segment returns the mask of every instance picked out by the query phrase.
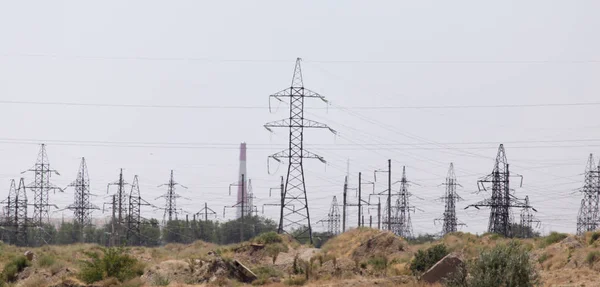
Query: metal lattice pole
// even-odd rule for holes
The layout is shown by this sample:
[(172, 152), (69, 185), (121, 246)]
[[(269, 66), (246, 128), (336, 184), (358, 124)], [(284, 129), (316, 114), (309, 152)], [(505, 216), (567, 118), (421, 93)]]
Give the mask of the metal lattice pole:
[[(478, 209), (481, 207), (491, 207), (488, 228), (488, 232), (493, 233), (500, 234), (506, 237), (513, 237), (512, 227), (513, 223), (511, 208), (515, 207), (522, 208), (529, 206), (522, 201), (510, 193), (510, 177), (509, 166), (503, 145), (501, 144), (499, 147), (494, 167), (492, 173), (483, 178), (478, 181), (478, 186), (480, 191), (486, 191), (485, 183), (491, 183), (492, 187), (492, 192), (491, 197), (480, 202), (466, 207), (474, 207)], [(518, 176), (521, 178), (521, 186), (522, 184), (522, 176)]]
[(180, 186), (186, 189), (188, 188), (174, 181), (173, 169), (170, 173), (170, 178), (168, 182), (159, 186), (159, 187), (163, 186), (167, 186), (167, 193), (166, 193), (158, 198), (165, 198), (165, 209), (163, 219), (163, 223), (165, 224), (170, 221), (177, 220), (179, 211), (177, 209), (177, 199), (181, 197), (180, 195), (175, 192), (176, 186)]
[(28, 229), (27, 206), (28, 202), (27, 201), (26, 188), (23, 177), (21, 178), (19, 184), (15, 197), (15, 210), (14, 214), (15, 236), (16, 245), (22, 246), (26, 246), (28, 243), (28, 237), (27, 233)]
[(458, 194), (456, 190), (459, 185), (457, 181), (454, 169), (453, 163), (450, 163), (449, 170), (444, 185), (446, 186), (446, 190), (444, 196), (440, 198), (445, 204), (445, 208), (442, 219), (436, 219), (436, 221), (442, 221), (442, 230), (441, 234), (444, 235), (458, 231), (458, 225), (464, 225), (464, 223), (459, 223), (456, 214), (456, 202), (463, 200)]
[(83, 240), (83, 232), (85, 227), (91, 226), (92, 222), (92, 218), (91, 214), (93, 210), (97, 210), (100, 208), (90, 203), (90, 197), (91, 193), (90, 188), (90, 181), (85, 158), (82, 157), (76, 180), (68, 186), (74, 187), (74, 203), (66, 208), (73, 211), (74, 215), (74, 222), (82, 235), (81, 239)]
[(525, 198), (525, 207), (521, 210), (520, 219), (520, 226), (519, 226), (521, 233), (518, 235), (522, 238), (533, 238), (533, 225), (535, 222), (538, 227), (540, 225), (540, 221), (533, 215), (532, 211), (536, 211), (529, 204), (529, 199), (527, 195)]
[(128, 244), (139, 244), (141, 232), (140, 225), (141, 227), (141, 204), (142, 202), (137, 175), (135, 175), (132, 184), (131, 190), (128, 199), (128, 212), (129, 210), (127, 221), (128, 228), (127, 233), (127, 240)]
[(584, 176), (584, 185), (581, 191), (584, 197), (582, 200), (577, 219), (577, 234), (581, 235), (589, 231), (594, 231), (598, 228), (599, 214), (599, 198), (600, 186), (598, 173), (600, 172), (599, 168), (595, 166), (594, 157), (590, 153)]
[(281, 208), (283, 214), (281, 219), (279, 233), (283, 232), (294, 233), (297, 238), (303, 237), (308, 239), (312, 244), (312, 230), (311, 226), (304, 172), (303, 160), (308, 158), (315, 159), (325, 162), (325, 160), (320, 156), (305, 150), (303, 145), (304, 139), (304, 128), (325, 128), (335, 133), (336, 132), (324, 124), (304, 118), (304, 105), (305, 99), (319, 99), (326, 102), (325, 98), (319, 94), (308, 89), (304, 88), (301, 67), (301, 59), (297, 58), (294, 73), (290, 87), (285, 89), (270, 96), (270, 97), (278, 100), (289, 99), (289, 118), (273, 122), (268, 123), (264, 125), (270, 132), (272, 128), (289, 128), (289, 142), (288, 149), (275, 154), (269, 157), (279, 161), (284, 160), (288, 160), (288, 167), (283, 200)]
[(36, 163), (32, 169), (27, 170), (27, 172), (34, 172), (34, 181), (25, 187), (29, 189), (34, 193), (34, 209), (32, 223), (41, 233), (36, 237), (39, 245), (40, 244), (47, 242), (50, 236), (44, 229), (44, 225), (49, 223), (49, 211), (51, 206), (57, 208), (57, 206), (49, 204), (49, 192), (58, 190), (62, 192), (61, 188), (57, 187), (50, 183), (50, 178), (52, 174), (60, 175), (57, 171), (50, 168), (50, 163), (47, 156), (45, 144), (41, 144), (40, 150), (38, 154)]

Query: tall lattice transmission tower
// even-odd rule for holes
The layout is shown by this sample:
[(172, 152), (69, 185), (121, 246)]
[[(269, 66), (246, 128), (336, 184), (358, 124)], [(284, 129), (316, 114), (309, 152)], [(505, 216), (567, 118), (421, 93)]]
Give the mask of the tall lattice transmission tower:
[(411, 219), (410, 212), (415, 210), (415, 206), (410, 206), (409, 199), (412, 195), (408, 190), (409, 183), (406, 176), (406, 169), (403, 165), (402, 177), (400, 181), (400, 188), (396, 204), (397, 208), (396, 213), (398, 219), (397, 221), (399, 224), (398, 229), (396, 234), (404, 238), (413, 238), (413, 231)]
[[(521, 200), (517, 198), (511, 193), (510, 184), (510, 177), (509, 166), (503, 144), (500, 144), (492, 173), (483, 178), (478, 181), (478, 185), (479, 191), (487, 191), (486, 184), (491, 183), (492, 192), (491, 197), (478, 203), (467, 206), (466, 208), (473, 207), (478, 209), (481, 207), (491, 207), (488, 228), (488, 232), (493, 233), (500, 234), (506, 237), (513, 237), (512, 227), (513, 221), (511, 207), (524, 208), (528, 206)], [(518, 176), (521, 178), (521, 186), (522, 184), (522, 176)]]
[(450, 163), (450, 165), (446, 179), (445, 183), (442, 185), (445, 185), (446, 189), (444, 196), (440, 198), (445, 204), (445, 209), (442, 218), (435, 220), (438, 221), (442, 220), (442, 229), (441, 234), (444, 235), (450, 233), (457, 232), (459, 225), (464, 225), (464, 223), (460, 223), (457, 218), (456, 213), (456, 202), (462, 201), (462, 198), (458, 195), (457, 191), (457, 187), (461, 185), (457, 181), (454, 169), (453, 163)]
[(16, 205), (15, 201), (17, 192), (16, 187), (15, 180), (11, 179), (9, 191), (7, 198), (4, 201), (0, 202), (2, 205), (2, 216), (0, 219), (0, 226), (4, 227), (5, 232), (1, 232), (3, 236), (0, 240), (11, 243), (14, 242), (13, 234), (15, 227), (14, 221), (15, 217)]
[(68, 186), (74, 187), (74, 203), (66, 208), (73, 210), (74, 216), (74, 221), (82, 233), (84, 228), (92, 224), (92, 211), (99, 208), (90, 202), (91, 191), (90, 188), (90, 181), (85, 158), (82, 157), (76, 180)]
[(158, 187), (167, 186), (167, 193), (166, 193), (158, 198), (165, 198), (166, 202), (165, 206), (165, 210), (163, 219), (163, 223), (174, 220), (177, 220), (178, 212), (176, 203), (177, 199), (181, 197), (180, 195), (175, 192), (176, 186), (180, 186), (187, 189), (188, 188), (174, 181), (173, 170), (171, 170), (170, 174), (170, 178), (168, 182)]
[(533, 238), (533, 232), (534, 222), (536, 225), (536, 227), (540, 225), (541, 221), (534, 217), (532, 211), (538, 211), (530, 206), (528, 195), (525, 198), (525, 207), (522, 208), (520, 216), (520, 234), (517, 235), (522, 238)]
[(589, 231), (594, 231), (598, 229), (599, 221), (599, 208), (600, 178), (599, 174), (600, 172), (600, 167), (595, 166), (594, 158), (592, 154), (590, 154), (587, 163), (584, 176), (584, 185), (581, 191), (585, 197), (582, 200), (577, 219), (577, 234), (581, 235)]
[(25, 246), (28, 242), (28, 217), (27, 208), (28, 202), (26, 192), (26, 186), (22, 177), (19, 182), (19, 185), (15, 195), (15, 206), (14, 217), (15, 237), (16, 245), (20, 245)]
[(128, 206), (127, 229), (127, 242), (130, 244), (139, 244), (141, 231), (141, 208), (142, 200), (139, 188), (138, 176), (135, 174), (128, 199)]
[(38, 243), (47, 242), (50, 236), (46, 231), (45, 233), (44, 225), (49, 223), (49, 213), (50, 207), (58, 207), (55, 205), (49, 204), (49, 192), (58, 190), (62, 192), (62, 189), (50, 183), (50, 178), (52, 174), (61, 175), (55, 170), (51, 169), (46, 150), (45, 144), (41, 144), (40, 150), (37, 157), (37, 160), (33, 168), (23, 172), (30, 172), (34, 173), (34, 180), (35, 181), (26, 186), (34, 193), (34, 210), (32, 220), (32, 225), (36, 226), (41, 233), (36, 238)]
[(304, 128), (323, 128), (328, 129), (334, 133), (336, 132), (325, 124), (304, 118), (304, 107), (305, 99), (318, 99), (327, 102), (323, 96), (308, 89), (304, 88), (301, 67), (301, 60), (299, 57), (296, 61), (292, 82), (290, 87), (271, 95), (270, 97), (278, 100), (289, 99), (289, 118), (268, 123), (263, 126), (271, 132), (271, 128), (289, 128), (289, 140), (288, 149), (282, 151), (269, 156), (277, 161), (288, 160), (288, 165), (287, 174), (281, 209), (281, 213), (279, 233), (286, 232), (290, 233), (294, 231), (297, 237), (307, 237), (312, 244), (312, 232), (305, 181), (303, 163), (303, 159), (317, 159), (325, 163), (324, 158), (308, 151), (304, 149)]

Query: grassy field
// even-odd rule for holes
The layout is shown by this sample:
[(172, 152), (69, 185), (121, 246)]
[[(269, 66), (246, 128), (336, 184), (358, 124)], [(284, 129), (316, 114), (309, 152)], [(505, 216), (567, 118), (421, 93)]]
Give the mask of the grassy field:
[[(236, 259), (257, 274), (258, 278), (252, 285), (279, 286), (431, 286), (420, 283), (409, 268), (416, 253), (435, 245), (441, 244), (467, 261), (478, 257), (483, 251), (511, 241), (491, 233), (480, 236), (464, 233), (450, 234), (438, 240), (415, 244), (387, 232), (365, 228), (351, 230), (330, 240), (320, 249), (298, 244), (289, 237), (270, 234), (241, 244), (222, 246), (197, 241), (191, 244), (170, 244), (156, 248), (134, 247), (121, 249), (112, 256), (125, 256), (105, 264), (110, 265), (120, 264), (118, 260), (132, 259), (131, 269), (124, 273), (111, 273), (109, 266), (95, 274), (95, 269), (85, 269), (85, 262), (91, 262), (90, 252), (99, 254), (100, 260), (108, 255), (102, 246), (85, 244), (31, 248), (21, 248), (0, 243), (0, 270), (3, 270), (4, 286), (232, 286), (250, 285), (236, 281), (234, 277), (219, 271), (215, 264), (215, 259), (224, 266)], [(546, 237), (518, 240), (521, 246), (531, 254), (530, 259), (539, 276), (541, 286), (596, 286), (600, 269), (600, 234), (589, 233), (580, 237), (564, 234), (554, 233)], [(85, 271), (102, 279), (97, 282), (85, 284), (82, 278)], [(34, 258), (31, 262), (19, 263), (26, 251), (34, 252)]]

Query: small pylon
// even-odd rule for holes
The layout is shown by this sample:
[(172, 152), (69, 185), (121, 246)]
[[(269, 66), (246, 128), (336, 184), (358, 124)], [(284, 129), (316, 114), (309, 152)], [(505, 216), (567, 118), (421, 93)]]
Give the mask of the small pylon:
[(600, 172), (600, 168), (595, 165), (593, 154), (590, 154), (584, 175), (584, 185), (581, 191), (584, 197), (582, 200), (577, 219), (577, 234), (581, 235), (589, 231), (594, 231), (598, 229), (599, 221), (599, 210), (600, 176), (598, 176)]
[(174, 181), (173, 171), (171, 169), (169, 182), (158, 186), (160, 187), (167, 186), (167, 193), (158, 198), (165, 198), (166, 203), (165, 208), (163, 219), (163, 224), (173, 220), (177, 220), (179, 211), (177, 209), (177, 199), (181, 197), (180, 195), (175, 192), (176, 186), (180, 186), (186, 189), (188, 188)]
[(15, 227), (15, 235), (16, 245), (21, 246), (26, 246), (28, 242), (28, 238), (27, 234), (28, 229), (27, 206), (28, 204), (26, 192), (26, 186), (24, 182), (24, 178), (21, 178), (20, 180), (18, 189), (16, 190), (15, 201), (14, 223)]
[(328, 235), (333, 236), (340, 234), (340, 230), (341, 217), (339, 205), (336, 196), (334, 196), (332, 200), (329, 212), (326, 219), (320, 220), (316, 223), (322, 222), (320, 223), (326, 223), (327, 225), (327, 231)]
[(90, 188), (90, 181), (85, 158), (82, 157), (76, 180), (68, 186), (75, 188), (74, 197), (74, 203), (66, 208), (74, 211), (74, 221), (82, 234), (84, 229), (92, 224), (92, 218), (91, 214), (93, 210), (99, 210), (99, 208), (90, 202), (91, 191)]
[(456, 190), (459, 185), (457, 181), (454, 169), (453, 163), (450, 163), (450, 165), (446, 179), (445, 184), (442, 184), (446, 186), (446, 191), (444, 196), (439, 199), (445, 202), (445, 210), (442, 219), (436, 219), (436, 221), (442, 221), (442, 236), (449, 233), (457, 232), (458, 226), (466, 224), (458, 222), (456, 214), (456, 202), (463, 200), (458, 194)]
[(532, 207), (530, 205), (528, 195), (525, 198), (525, 205), (521, 211), (520, 218), (520, 227), (521, 231), (519, 235), (522, 238), (533, 238), (533, 226), (535, 222), (537, 228), (541, 224), (540, 220), (534, 217), (532, 211), (537, 211)]
[(58, 190), (62, 193), (62, 189), (50, 183), (50, 179), (52, 174), (60, 175), (57, 171), (50, 168), (50, 163), (47, 156), (45, 144), (41, 144), (40, 150), (37, 157), (37, 160), (33, 168), (26, 171), (27, 172), (34, 172), (34, 181), (25, 187), (34, 192), (34, 209), (32, 221), (31, 223), (37, 227), (42, 231), (37, 238), (39, 244), (47, 242), (50, 236), (43, 228), (45, 224), (49, 224), (49, 213), (50, 207), (59, 208), (55, 205), (49, 204), (49, 191), (53, 190), (54, 191)]
[(140, 225), (141, 227), (141, 207), (142, 199), (140, 193), (138, 180), (138, 176), (135, 174), (133, 181), (130, 193), (128, 199), (128, 211), (127, 226), (128, 224), (127, 233), (127, 240), (128, 244), (139, 244), (141, 232)]

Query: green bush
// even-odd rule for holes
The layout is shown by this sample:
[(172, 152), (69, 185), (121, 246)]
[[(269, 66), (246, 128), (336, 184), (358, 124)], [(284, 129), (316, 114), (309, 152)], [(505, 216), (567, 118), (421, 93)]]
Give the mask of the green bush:
[(169, 285), (171, 281), (170, 278), (167, 277), (157, 273), (152, 276), (152, 281), (151, 279), (152, 286), (167, 286)]
[(105, 278), (112, 277), (117, 279), (122, 282), (126, 280), (143, 274), (143, 266), (139, 264), (136, 259), (126, 254), (124, 249), (111, 247), (106, 249), (101, 249), (103, 256), (95, 252), (84, 252), (91, 259), (88, 261), (82, 261), (82, 267), (79, 274), (81, 280), (87, 283), (91, 283), (99, 281)]
[(56, 262), (55, 258), (52, 256), (46, 254), (41, 256), (40, 256), (38, 260), (37, 261), (38, 266), (43, 268), (45, 267), (49, 267), (53, 266)]
[(551, 232), (549, 235), (543, 238), (541, 243), (540, 247), (543, 248), (550, 245), (561, 241), (567, 237), (568, 235), (563, 233)]
[(439, 244), (431, 247), (426, 250), (418, 250), (410, 264), (410, 269), (413, 275), (419, 275), (426, 271), (430, 268), (449, 253), (445, 245)]
[(600, 232), (593, 232), (591, 235), (589, 242), (590, 246), (592, 244), (600, 238)]
[(295, 277), (291, 277), (285, 280), (284, 283), (285, 284), (289, 286), (300, 286), (304, 285), (307, 281), (305, 277), (297, 276), (293, 276)]
[(544, 262), (549, 258), (549, 255), (547, 253), (543, 253), (543, 254), (539, 256), (538, 261), (538, 263), (542, 264)]
[(30, 266), (30, 263), (27, 259), (27, 258), (23, 256), (20, 256), (15, 258), (6, 265), (5, 266), (3, 271), (2, 272), (0, 281), (7, 282), (12, 282), (16, 280), (17, 279), (17, 275), (27, 267)]
[(388, 263), (388, 258), (385, 256), (374, 256), (369, 259), (367, 263), (372, 266), (375, 271), (384, 271), (387, 269)]
[(470, 262), (468, 269), (469, 276), (466, 280), (464, 274), (455, 275), (446, 285), (451, 286), (485, 287), (492, 286), (515, 287), (526, 287), (535, 286), (539, 283), (537, 274), (530, 260), (529, 252), (517, 241), (512, 241), (507, 244), (501, 244), (489, 250), (481, 252), (478, 258)]
[(591, 266), (598, 260), (600, 259), (600, 252), (596, 251), (592, 251), (588, 253), (585, 260), (587, 264), (588, 264)]
[(282, 242), (282, 238), (275, 232), (267, 232), (261, 234), (253, 239), (254, 242), (267, 245), (267, 244), (280, 243)]

